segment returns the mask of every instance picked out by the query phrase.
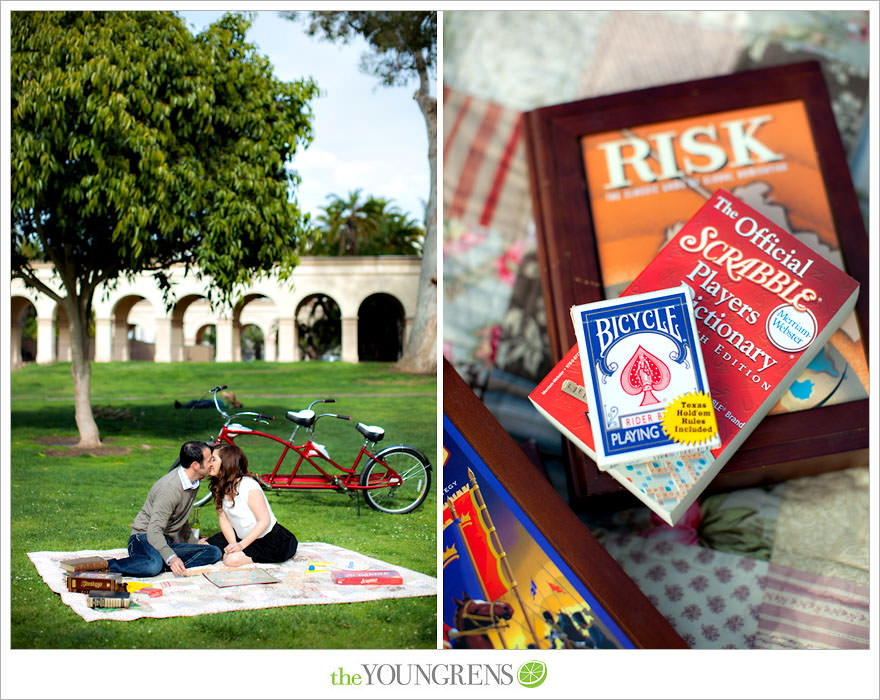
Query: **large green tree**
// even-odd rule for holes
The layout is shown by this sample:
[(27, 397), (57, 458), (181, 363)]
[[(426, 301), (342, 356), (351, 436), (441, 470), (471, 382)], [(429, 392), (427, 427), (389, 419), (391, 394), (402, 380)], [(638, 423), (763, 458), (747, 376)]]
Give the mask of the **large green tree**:
[(370, 51), (362, 56), (362, 69), (376, 76), (386, 85), (405, 85), (414, 77), (419, 83), (413, 97), (424, 118), (428, 140), (428, 155), (430, 174), (430, 188), (425, 214), (425, 233), (418, 302), (412, 329), (399, 365), (402, 369), (419, 372), (437, 372), (436, 346), (437, 336), (437, 230), (436, 223), (437, 203), (436, 98), (431, 93), (431, 78), (436, 67), (437, 27), (436, 11), (312, 11), (307, 13), (287, 12), (281, 14), (292, 20), (307, 14), (307, 30), (310, 35), (317, 35), (330, 40), (347, 42), (356, 36), (362, 37), (369, 45)]
[[(99, 444), (99, 433), (91, 412), (88, 326), (96, 288), (125, 276), (150, 272), (173, 302), (167, 271), (179, 262), (205, 279), (209, 299), (229, 305), (236, 286), (247, 283), (253, 274), (273, 268), (286, 277), (296, 263), (296, 240), (303, 232), (300, 212), (292, 196), (297, 180), (287, 169), (295, 151), (311, 140), (311, 101), (318, 92), (312, 80), (289, 83), (277, 80), (267, 59), (244, 39), (252, 18), (229, 13), (195, 37), (178, 15), (168, 12), (12, 12), (11, 21), (12, 275), (57, 300), (70, 323), (76, 422), (83, 447)], [(60, 292), (40, 282), (33, 264), (44, 261), (53, 265)]]

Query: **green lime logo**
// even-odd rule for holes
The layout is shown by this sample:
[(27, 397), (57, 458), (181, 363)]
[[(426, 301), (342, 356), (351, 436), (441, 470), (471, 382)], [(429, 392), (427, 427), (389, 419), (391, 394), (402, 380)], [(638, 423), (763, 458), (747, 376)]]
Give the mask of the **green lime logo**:
[(524, 663), (519, 667), (517, 675), (518, 682), (524, 687), (529, 688), (534, 688), (539, 686), (545, 681), (547, 674), (546, 664), (541, 661), (529, 661)]

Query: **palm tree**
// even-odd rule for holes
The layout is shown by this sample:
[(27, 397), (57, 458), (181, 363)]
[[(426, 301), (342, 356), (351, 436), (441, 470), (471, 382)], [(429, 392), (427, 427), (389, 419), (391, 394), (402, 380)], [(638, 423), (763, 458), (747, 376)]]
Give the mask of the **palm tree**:
[(348, 254), (359, 255), (362, 243), (368, 243), (370, 239), (375, 233), (377, 228), (374, 213), (374, 204), (372, 200), (361, 201), (361, 190), (357, 189), (349, 193), (348, 199), (343, 201), (341, 212), (343, 219), (338, 246), (338, 252), (340, 256)]
[(425, 231), (418, 221), (409, 217), (397, 207), (392, 205), (386, 199), (375, 199), (378, 234), (370, 250), (370, 254), (420, 255)]
[(345, 199), (337, 195), (327, 195), (328, 203), (322, 206), (313, 235), (306, 245), (305, 253), (315, 255), (420, 255), (424, 232), (419, 223), (402, 212), (388, 200), (370, 195), (365, 199), (360, 198), (362, 190), (358, 189), (349, 193)]
[(305, 254), (318, 255), (333, 255), (340, 239), (344, 220), (343, 211), (344, 201), (333, 195), (328, 195), (329, 203), (321, 207), (321, 212), (317, 217), (317, 226), (311, 230), (311, 236), (306, 239), (304, 249)]

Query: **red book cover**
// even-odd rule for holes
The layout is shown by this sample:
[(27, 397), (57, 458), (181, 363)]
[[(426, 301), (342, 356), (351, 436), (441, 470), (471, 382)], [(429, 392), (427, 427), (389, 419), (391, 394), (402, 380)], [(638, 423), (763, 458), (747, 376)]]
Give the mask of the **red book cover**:
[(402, 585), (403, 580), (399, 573), (395, 570), (340, 570), (338, 571), (333, 571), (331, 575), (333, 582), (340, 585)]
[(554, 368), (536, 387), (529, 395), (529, 399), (538, 411), (580, 449), (595, 461), (596, 457), (593, 434), (588, 415), (589, 410), (578, 346), (574, 345)]
[(117, 572), (97, 571), (83, 571), (70, 574), (67, 578), (67, 585), (68, 591), (75, 592), (85, 592), (93, 590), (99, 590), (116, 591), (122, 584), (122, 574)]
[[(662, 460), (613, 467), (607, 472), (671, 524), (675, 523), (783, 394), (818, 354), (855, 305), (859, 284), (798, 239), (726, 191), (718, 190), (668, 243), (625, 291), (625, 295), (642, 293), (681, 282), (690, 286), (695, 294), (695, 313), (722, 446), (700, 457)], [(579, 427), (581, 415), (571, 418), (557, 412), (555, 420)], [(538, 399), (546, 378), (530, 397)], [(548, 376), (557, 377), (565, 359)]]

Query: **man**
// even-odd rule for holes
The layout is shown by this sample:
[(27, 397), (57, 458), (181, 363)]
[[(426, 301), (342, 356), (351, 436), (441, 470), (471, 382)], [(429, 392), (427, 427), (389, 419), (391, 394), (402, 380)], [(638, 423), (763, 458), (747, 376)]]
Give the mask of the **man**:
[(223, 551), (216, 546), (191, 543), (195, 539), (188, 522), (188, 514), (196, 496), (200, 480), (207, 475), (211, 458), (211, 449), (204, 442), (192, 441), (184, 444), (180, 451), (180, 466), (164, 475), (151, 488), (144, 504), (134, 521), (128, 544), (128, 558), (110, 559), (108, 565), (110, 570), (134, 577), (156, 576), (167, 568), (177, 575), (184, 575), (187, 568), (213, 564), (222, 558)]
[[(196, 408), (215, 408), (214, 399), (195, 399), (182, 403), (178, 400), (174, 400), (174, 408), (178, 409), (185, 408), (193, 409)], [(220, 408), (224, 410), (228, 410), (231, 408), (242, 408), (243, 404), (238, 400), (233, 391), (221, 391), (221, 398), (218, 403)]]

